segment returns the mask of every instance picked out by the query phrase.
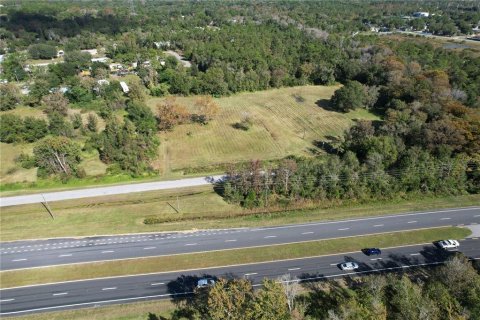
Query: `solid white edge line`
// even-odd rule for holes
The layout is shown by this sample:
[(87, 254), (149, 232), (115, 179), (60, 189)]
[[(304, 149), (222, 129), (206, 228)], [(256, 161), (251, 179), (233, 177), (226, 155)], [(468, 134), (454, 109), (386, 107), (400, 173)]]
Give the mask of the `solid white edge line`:
[[(187, 230), (168, 231), (160, 232), (127, 233), (119, 234), (112, 234), (98, 235), (94, 237), (110, 237), (127, 236), (131, 237), (139, 235), (157, 235), (155, 234), (164, 235), (170, 233), (179, 234), (201, 232), (208, 232), (220, 230), (229, 230), (257, 231), (294, 227), (299, 227), (313, 225), (328, 224), (346, 222), (366, 221), (376, 219), (381, 219), (407, 216), (422, 215), (446, 212), (462, 211), (480, 209), (480, 206), (472, 206), (466, 207), (452, 208), (443, 210), (422, 212), (409, 212), (397, 214), (372, 216), (364, 218), (345, 220), (341, 220), (321, 222), (307, 224), (289, 225), (285, 226), (256, 228), (242, 227), (222, 229), (209, 229)], [(64, 237), (55, 237), (53, 238), (47, 238), (25, 239), (1, 242), (5, 244), (20, 242), (37, 241), (42, 241), (64, 239)], [(82, 240), (91, 238), (93, 236), (72, 236), (71, 240)], [(480, 215), (476, 215), (473, 217), (480, 217)]]
[(0, 300), (0, 304), (2, 302), (7, 302), (16, 300), (13, 298), (10, 299), (6, 299)]
[(11, 261), (13, 262), (17, 262), (24, 261), (28, 260), (25, 258), (21, 258), (23, 259), (15, 259)]
[[(158, 272), (113, 276), (63, 281), (29, 285), (6, 288), (0, 288), (0, 292), (7, 290), (29, 287), (35, 287), (57, 284), (83, 282), (106, 279), (110, 279), (141, 276), (165, 274), (175, 272), (187, 272), (231, 267), (251, 265), (273, 263), (271, 262), (292, 261), (318, 258), (328, 256), (337, 256), (352, 253), (357, 253), (360, 251), (356, 250), (356, 251), (343, 252), (335, 254), (328, 254), (313, 256), (286, 259), (247, 263), (199, 268), (186, 269), (182, 270), (174, 270)], [(391, 249), (427, 245), (432, 245), (431, 241), (426, 243), (421, 243), (388, 247), (382, 249)], [(141, 258), (114, 259), (98, 261), (94, 261), (97, 262), (127, 260), (149, 259), (151, 258), (168, 256), (170, 255), (159, 255), (161, 256), (156, 256)], [(252, 247), (243, 247), (246, 248), (256, 248), (276, 246), (282, 245), (284, 244), (272, 244), (270, 245), (264, 245)], [(222, 249), (218, 250), (199, 252), (194, 252), (197, 253), (225, 251), (237, 250), (239, 249)], [(409, 230), (409, 231), (442, 228), (444, 227), (436, 227), (432, 228), (421, 228)], [(35, 267), (33, 268), (13, 269), (12, 271), (41, 268), (50, 268), (48, 267)], [(378, 235), (392, 233), (397, 233), (395, 232), (382, 232), (369, 235)], [(294, 243), (303, 243), (312, 242), (312, 240), (293, 242)], [(333, 239), (338, 239), (356, 237), (360, 236), (345, 236), (347, 237), (335, 238)], [(73, 263), (71, 264), (62, 264), (65, 265), (85, 264), (83, 263)], [(313, 240), (315, 241), (332, 240), (330, 239), (323, 239), (321, 240)], [(2, 272), (8, 272), (11, 270), (6, 270)], [(175, 255), (185, 255), (183, 254), (172, 254)], [(401, 233), (405, 231), (397, 231)]]
[(0, 313), (0, 315), (5, 315), (25, 313), (30, 312), (48, 310), (65, 308), (78, 306), (91, 305), (106, 303), (125, 301), (139, 300), (153, 298), (172, 296), (192, 294), (194, 292), (184, 292), (186, 293), (164, 294), (158, 295), (154, 295), (138, 297), (126, 298), (107, 300), (90, 302), (73, 304), (58, 306), (39, 308), (27, 310), (17, 311), (12, 312)]
[[(108, 300), (90, 302), (57, 306), (40, 308), (25, 310), (4, 313), (0, 313), (0, 315), (18, 314), (23, 313), (38, 311), (57, 309), (79, 306), (97, 304), (125, 301), (139, 300), (153, 298), (192, 294), (194, 292), (183, 292), (185, 293), (166, 294), (137, 297)], [(433, 263), (427, 263), (415, 265), (406, 266), (398, 267), (394, 267), (372, 270), (338, 274), (326, 276), (313, 277), (302, 279), (296, 279), (287, 281), (279, 282), (280, 283), (303, 282), (312, 280), (323, 279), (338, 277), (343, 277), (347, 275), (355, 275), (369, 273), (380, 272), (382, 271), (409, 268), (428, 265), (442, 264), (445, 262), (435, 262)], [(252, 286), (255, 287), (262, 285), (260, 284), (256, 284)], [(473, 258), (473, 260), (479, 260), (480, 258)]]

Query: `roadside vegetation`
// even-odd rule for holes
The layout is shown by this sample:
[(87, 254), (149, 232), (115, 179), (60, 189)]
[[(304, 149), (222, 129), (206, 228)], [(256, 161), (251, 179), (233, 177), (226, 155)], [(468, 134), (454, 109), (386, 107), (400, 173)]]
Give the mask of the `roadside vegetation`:
[(35, 204), (7, 207), (3, 207), (0, 219), (0, 240), (5, 241), (59, 237), (69, 237), (146, 232), (179, 231), (185, 230), (267, 226), (323, 220), (333, 220), (407, 212), (479, 205), (480, 195), (429, 197), (422, 195), (414, 197), (364, 202), (340, 201), (307, 202), (299, 204), (295, 203), (285, 206), (247, 209), (225, 202), (220, 195), (208, 186), (200, 187), (158, 191), (53, 202), (48, 202), (55, 218), (53, 220), (41, 204)]
[(137, 274), (195, 269), (251, 263), (265, 262), (306, 257), (353, 252), (369, 247), (377, 247), (386, 248), (395, 246), (430, 243), (439, 239), (447, 238), (458, 239), (464, 238), (472, 232), (468, 229), (453, 227), (437, 228), (354, 237), (347, 237), (328, 240), (310, 241), (299, 243), (226, 250), (199, 253), (172, 255), (168, 256), (132, 259), (77, 264), (73, 265), (55, 266), (20, 270), (0, 271), (1, 288), (84, 279), (88, 279), (112, 276), (133, 275)]

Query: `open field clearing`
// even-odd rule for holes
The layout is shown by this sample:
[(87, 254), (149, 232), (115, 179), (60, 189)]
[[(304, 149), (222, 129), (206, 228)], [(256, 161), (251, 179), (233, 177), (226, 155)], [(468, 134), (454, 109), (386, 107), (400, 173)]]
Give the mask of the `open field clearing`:
[(280, 260), (359, 251), (363, 248), (376, 247), (385, 248), (396, 246), (427, 243), (444, 238), (461, 239), (469, 235), (471, 231), (467, 229), (455, 227), (444, 227), (393, 233), (315, 241), (250, 248), (223, 250), (208, 252), (157, 257), (110, 261), (19, 270), (5, 271), (0, 272), (2, 288), (85, 279), (111, 276), (115, 276), (205, 268), (211, 267)]
[[(4, 207), (0, 218), (0, 235), (1, 241), (72, 236), (99, 235), (201, 229), (277, 225), (322, 220), (328, 220), (377, 215), (410, 211), (431, 210), (438, 208), (458, 207), (476, 205), (480, 202), (480, 195), (434, 198), (425, 198), (408, 200), (380, 201), (369, 204), (332, 204), (324, 203), (319, 209), (303, 210), (288, 210), (284, 212), (272, 213), (248, 210), (226, 202), (208, 186), (201, 187), (156, 191), (123, 195), (99, 197), (49, 203), (55, 217), (53, 221), (41, 204)], [(161, 223), (147, 225), (143, 223), (145, 218), (153, 218), (160, 219)]]
[[(353, 123), (353, 119), (378, 119), (375, 115), (361, 109), (345, 114), (326, 110), (330, 97), (339, 86), (303, 86), (240, 94), (217, 99), (221, 112), (208, 125), (190, 124), (180, 125), (170, 132), (159, 134), (161, 142), (158, 158), (153, 162), (153, 166), (158, 169), (162, 178), (178, 178), (182, 176), (182, 169), (204, 167), (201, 171), (211, 171), (218, 172), (218, 168), (207, 169), (214, 165), (257, 159), (279, 159), (289, 155), (310, 156), (322, 151), (315, 146), (314, 142), (324, 140), (329, 137), (339, 136)], [(3, 184), (37, 180), (34, 169), (27, 172), (12, 161), (21, 153), (22, 144), (10, 149), (10, 145), (1, 143), (0, 148), (2, 154), (8, 153), (8, 156), (2, 156), (1, 163), (0, 180)], [(82, 165), (85, 169), (88, 177), (103, 175), (106, 171), (106, 166), (98, 160), (98, 156), (91, 154), (84, 154)], [(41, 108), (21, 107), (6, 112), (24, 117), (29, 116), (47, 119)], [(253, 124), (249, 131), (237, 130), (232, 126), (247, 116), (252, 120)], [(194, 113), (195, 97), (179, 97), (178, 101), (185, 105)], [(156, 113), (156, 106), (163, 98), (150, 98), (147, 103)], [(44, 188), (55, 187), (64, 187), (51, 181), (44, 183), (39, 181)], [(99, 131), (105, 127), (104, 120), (97, 116)], [(35, 144), (24, 144), (25, 148), (32, 150)], [(82, 118), (85, 124), (88, 112), (81, 113)], [(71, 109), (68, 114), (80, 113), (79, 109)], [(30, 189), (27, 185), (20, 189)], [(85, 185), (94, 184), (93, 180)], [(14, 166), (17, 172), (12, 171)], [(125, 176), (124, 181), (129, 179)]]
[(85, 308), (78, 310), (59, 311), (57, 312), (39, 313), (30, 315), (10, 317), (11, 319), (22, 320), (66, 320), (64, 319), (76, 320), (144, 320), (148, 319), (149, 312), (162, 316), (169, 316), (170, 314), (175, 308), (174, 304), (168, 300), (157, 300), (155, 301), (141, 302), (115, 305), (111, 306), (97, 306), (90, 308)]
[[(339, 86), (303, 86), (299, 87), (277, 89), (252, 93), (244, 93), (215, 100), (220, 105), (220, 113), (207, 125), (192, 124), (180, 125), (170, 132), (160, 134), (161, 142), (159, 156), (159, 169), (163, 172), (191, 167), (196, 167), (255, 159), (276, 159), (291, 155), (310, 156), (318, 151), (313, 142), (317, 140), (324, 140), (327, 136), (339, 136), (353, 123), (352, 119), (376, 119), (375, 116), (363, 110), (358, 110), (345, 114), (326, 110), (330, 98)], [(233, 127), (245, 117), (249, 117), (254, 124), (247, 132)], [(195, 96), (176, 99), (194, 112)], [(156, 106), (163, 98), (152, 98), (147, 103), (156, 113)]]

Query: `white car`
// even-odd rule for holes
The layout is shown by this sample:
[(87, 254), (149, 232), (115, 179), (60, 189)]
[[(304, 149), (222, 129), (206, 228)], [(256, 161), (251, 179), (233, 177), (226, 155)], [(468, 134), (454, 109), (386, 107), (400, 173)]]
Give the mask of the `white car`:
[(354, 262), (344, 262), (346, 263), (341, 263), (339, 267), (341, 268), (339, 269), (346, 271), (350, 271), (355, 270), (359, 268), (358, 264)]
[(460, 244), (459, 243), (457, 240), (441, 240), (437, 242), (437, 244), (440, 248), (445, 249), (449, 249), (458, 248)]
[(203, 278), (199, 280), (198, 280), (197, 284), (197, 288), (201, 288), (210, 287), (214, 285), (215, 285), (215, 280), (210, 278)]

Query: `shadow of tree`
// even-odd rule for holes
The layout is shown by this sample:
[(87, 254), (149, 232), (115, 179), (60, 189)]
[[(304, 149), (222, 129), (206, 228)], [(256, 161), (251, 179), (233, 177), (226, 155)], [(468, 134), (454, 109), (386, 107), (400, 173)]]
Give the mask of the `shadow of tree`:
[(182, 275), (175, 280), (171, 281), (167, 284), (167, 289), (169, 294), (171, 294), (171, 299), (173, 303), (178, 304), (185, 302), (191, 302), (193, 297), (193, 293), (195, 290), (200, 279), (205, 278), (212, 279), (216, 281), (219, 279), (215, 276), (210, 275), (204, 274), (200, 276), (194, 275)]
[(330, 99), (320, 99), (315, 102), (315, 104), (319, 107), (325, 109), (323, 110), (332, 111), (336, 111), (338, 110), (334, 110), (331, 102)]

